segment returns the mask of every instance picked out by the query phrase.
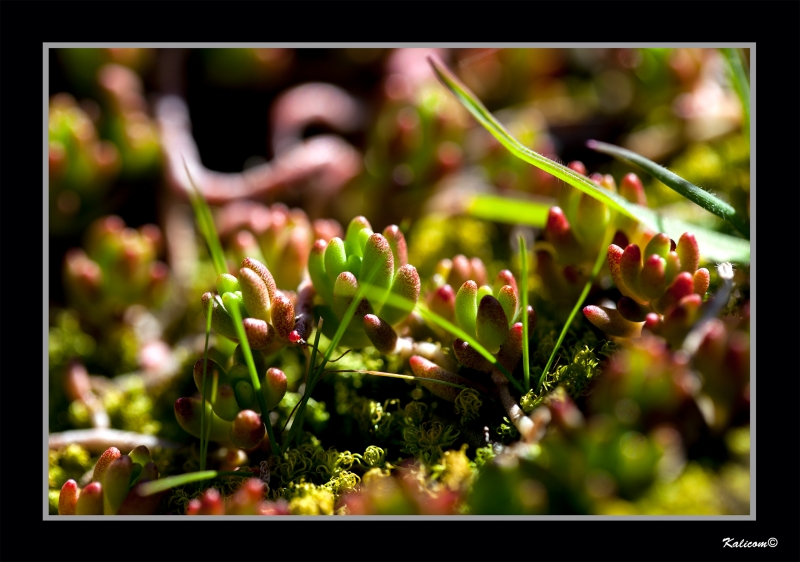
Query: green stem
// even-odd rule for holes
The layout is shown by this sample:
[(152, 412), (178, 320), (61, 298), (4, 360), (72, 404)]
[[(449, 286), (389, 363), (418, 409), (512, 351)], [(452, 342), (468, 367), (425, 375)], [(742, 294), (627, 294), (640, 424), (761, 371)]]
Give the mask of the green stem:
[(605, 238), (605, 242), (600, 251), (593, 266), (591, 274), (584, 287), (563, 328), (552, 352), (537, 384), (537, 393), (541, 391), (541, 387), (548, 372), (565, 337), (572, 322), (580, 309), (604, 263), (605, 263), (607, 255), (607, 249), (615, 230), (613, 226), (614, 220), (614, 214), (613, 212)]
[(527, 311), (528, 305), (528, 268), (526, 243), (523, 235), (519, 235), (520, 255), (521, 278), (519, 286), (522, 304), (523, 346), (522, 350), (523, 360), (524, 386), (524, 390), (523, 394), (528, 392), (531, 388), (530, 383), (529, 346), (529, 336), (528, 315)]
[(255, 391), (256, 395), (262, 414), (261, 413), (262, 422), (265, 426), (270, 442), (270, 446), (273, 454), (280, 455), (282, 450), (275, 437), (269, 418), (269, 413), (266, 406), (266, 402), (262, 392), (261, 387), (247, 337), (244, 328), (243, 321), (238, 304), (235, 300), (231, 300), (231, 313), (234, 318), (234, 323), (251, 379), (251, 383)]
[[(211, 328), (211, 318), (213, 301), (209, 300), (206, 318), (206, 327), (203, 359), (204, 358), (202, 382), (202, 404), (205, 405), (206, 401), (206, 388), (208, 356), (208, 350), (209, 336)], [(201, 407), (201, 441), (200, 446), (201, 450), (200, 467), (201, 472), (205, 470), (206, 457), (211, 424), (209, 422), (207, 430), (205, 427), (205, 407)]]

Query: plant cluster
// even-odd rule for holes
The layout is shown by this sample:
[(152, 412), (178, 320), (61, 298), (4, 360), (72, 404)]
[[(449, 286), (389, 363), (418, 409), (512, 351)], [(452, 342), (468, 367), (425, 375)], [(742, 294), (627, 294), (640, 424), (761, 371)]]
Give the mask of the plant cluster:
[[(106, 53), (91, 64), (104, 118), (93, 120), (69, 94), (51, 98), (49, 125), (51, 199), (60, 212), (94, 201), (119, 178), (131, 181), (153, 174), (166, 179), (169, 224), (128, 227), (120, 215), (104, 214), (89, 225), (81, 247), (66, 252), (62, 272), (67, 309), (53, 309), (49, 338), (51, 428), (68, 430), (51, 436), (49, 474), (51, 509), (61, 515), (180, 513), (190, 515), (430, 515), (747, 512), (750, 389), (749, 214), (628, 149), (590, 140), (588, 147), (642, 173), (611, 165), (590, 175), (582, 161), (557, 162), (545, 117), (536, 111), (514, 111), (529, 121), (506, 129), (437, 58), (422, 61), (425, 75), (416, 72), (408, 50), (391, 54), (364, 155), (335, 135), (301, 136), (316, 121), (342, 133), (361, 111), (359, 100), (336, 88), (311, 83), (288, 90), (274, 103), (273, 158), (235, 174), (215, 172), (201, 165), (183, 100), (162, 96), (151, 116), (139, 70)], [(203, 55), (215, 77), (226, 62), (281, 73), (290, 60), (284, 51), (209, 52)], [(692, 222), (655, 208), (649, 175), (725, 225)], [(493, 191), (464, 195), (449, 184), (475, 167)], [(312, 190), (304, 209), (273, 201), (289, 186)], [(470, 142), (460, 103), (485, 129)], [(253, 77), (250, 87), (267, 88), (269, 80)], [(546, 199), (518, 198), (527, 189)], [(455, 192), (458, 206), (441, 203)], [(524, 145), (510, 131), (528, 134)], [(192, 204), (194, 224), (183, 213)]]

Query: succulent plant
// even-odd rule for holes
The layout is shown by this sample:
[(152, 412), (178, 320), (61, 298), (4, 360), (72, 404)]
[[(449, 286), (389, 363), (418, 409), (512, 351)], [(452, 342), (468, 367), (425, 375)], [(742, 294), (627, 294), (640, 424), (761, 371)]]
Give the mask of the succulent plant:
[(135, 304), (156, 308), (164, 302), (168, 294), (170, 276), (168, 266), (157, 259), (162, 243), (162, 232), (156, 225), (148, 224), (135, 229), (127, 227), (119, 216), (111, 215), (96, 220), (90, 227), (86, 235), (85, 250), (73, 247), (65, 256), (63, 271), (64, 283), (70, 304), (80, 311), (83, 317), (98, 324), (109, 318), (120, 318), (128, 306)]
[[(675, 314), (689, 314), (700, 305), (710, 283), (710, 275), (706, 268), (698, 268), (700, 261), (699, 247), (695, 236), (685, 232), (676, 244), (663, 232), (652, 237), (642, 253), (638, 244), (630, 244), (624, 250), (615, 244), (610, 245), (608, 251), (608, 263), (614, 283), (622, 294), (616, 308), (590, 305), (584, 308), (583, 312), (590, 322), (610, 335), (620, 337), (637, 337), (641, 332), (642, 324), (650, 312), (660, 316), (671, 315), (674, 308), (679, 307)], [(657, 323), (657, 317), (650, 317), (650, 325)]]
[[(201, 359), (196, 362), (193, 369), (193, 378), (198, 391), (202, 392), (204, 372), (207, 386), (205, 395), (210, 396), (212, 388), (216, 388), (216, 399), (212, 406), (213, 412), (224, 420), (232, 422), (243, 409), (252, 409), (261, 414), (260, 407), (251, 382), (249, 371), (241, 356), (240, 348), (238, 346), (234, 356), (240, 357), (227, 372), (213, 359)], [(252, 351), (256, 371), (263, 380), (259, 381), (267, 410), (272, 411), (286, 395), (287, 381), (284, 371), (274, 367), (267, 368), (263, 354), (256, 350)]]
[[(447, 319), (454, 319), (457, 326), (479, 342), (490, 354), (497, 355), (503, 344), (507, 341), (515, 326), (521, 319), (521, 300), (516, 280), (510, 270), (501, 270), (496, 276), (491, 286), (486, 283), (486, 271), (481, 261), (474, 259), (469, 261), (463, 256), (456, 256), (452, 261), (452, 265), (447, 273), (447, 280), (457, 283), (466, 277), (455, 295), (449, 282), (444, 284), (429, 295), (428, 300), (431, 309)], [(454, 356), (462, 365), (485, 372), (491, 371), (491, 364), (460, 338), (455, 338), (452, 345)], [(529, 306), (527, 311), (530, 330), (535, 326), (536, 318), (534, 308)]]
[[(606, 204), (565, 184), (558, 193), (559, 205), (552, 207), (549, 211), (544, 231), (544, 240), (533, 247), (537, 258), (537, 271), (546, 290), (556, 299), (574, 299), (587, 279), (599, 251), (606, 230), (612, 218), (611, 213)], [(590, 180), (603, 189), (619, 193), (627, 200), (640, 205), (646, 205), (646, 198), (641, 181), (635, 173), (624, 175), (618, 189), (613, 176), (594, 173), (589, 176)], [(617, 229), (613, 242), (626, 246), (629, 240), (639, 240), (644, 233), (635, 221), (626, 217), (617, 216), (614, 220), (614, 225)], [(572, 161), (568, 168), (586, 176), (586, 168), (581, 161)]]
[(232, 313), (229, 309), (234, 306), (238, 307), (243, 320), (244, 330), (251, 348), (257, 350), (275, 350), (282, 345), (302, 343), (311, 331), (311, 315), (302, 311), (300, 315), (295, 316), (295, 303), (281, 291), (277, 289), (273, 276), (264, 264), (253, 258), (248, 257), (243, 260), (237, 276), (224, 273), (219, 275), (216, 282), (218, 294), (207, 292), (202, 295), (203, 308), (212, 305), (211, 320), (212, 328), (221, 335), (235, 341), (239, 340)]
[(58, 515), (145, 515), (153, 513), (160, 502), (162, 494), (143, 495), (140, 490), (143, 483), (158, 479), (159, 473), (148, 448), (142, 445), (135, 448), (125, 456), (115, 447), (108, 448), (100, 457), (94, 467), (91, 482), (81, 489), (74, 479), (67, 480), (61, 488), (58, 504)]
[(367, 293), (357, 306), (354, 316), (346, 328), (340, 344), (358, 349), (371, 344), (380, 350), (387, 352), (392, 350), (397, 339), (395, 328), (406, 319), (416, 304), (420, 291), (420, 281), (416, 268), (408, 263), (405, 237), (396, 225), (387, 226), (382, 233), (374, 233), (368, 220), (362, 216), (357, 216), (349, 223), (344, 240), (336, 236), (327, 242), (321, 239), (316, 241), (309, 256), (308, 269), (311, 280), (322, 301), (314, 310), (324, 319), (322, 330), (327, 337), (333, 337), (351, 303), (362, 286), (366, 285)]
[(261, 480), (257, 478), (248, 478), (234, 493), (227, 497), (223, 497), (219, 490), (212, 488), (205, 490), (200, 496), (189, 501), (186, 507), (186, 515), (286, 515), (290, 513), (287, 500), (281, 499), (270, 501), (266, 500), (265, 496), (268, 491), (267, 485)]

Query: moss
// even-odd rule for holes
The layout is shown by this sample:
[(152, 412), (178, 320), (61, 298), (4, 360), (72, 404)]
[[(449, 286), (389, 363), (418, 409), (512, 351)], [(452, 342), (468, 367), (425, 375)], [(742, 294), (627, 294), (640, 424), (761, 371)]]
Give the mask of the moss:
[(443, 455), (446, 448), (454, 443), (459, 433), (452, 425), (446, 425), (439, 421), (430, 421), (417, 425), (409, 423), (403, 431), (403, 440), (402, 451), (410, 454), (429, 465), (436, 463)]
[(460, 392), (455, 401), (455, 413), (461, 414), (461, 423), (464, 424), (479, 417), (479, 411), (482, 404), (479, 394), (475, 389), (467, 388)]
[(297, 482), (291, 482), (289, 486), (283, 490), (282, 497), (288, 501), (289, 510), (292, 515), (332, 515), (334, 512), (335, 494), (328, 488), (323, 486), (318, 486), (301, 479)]

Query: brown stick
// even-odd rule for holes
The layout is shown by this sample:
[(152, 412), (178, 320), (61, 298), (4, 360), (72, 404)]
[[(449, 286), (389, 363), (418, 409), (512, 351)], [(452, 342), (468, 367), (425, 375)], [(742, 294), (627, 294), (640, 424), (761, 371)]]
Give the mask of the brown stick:
[(185, 197), (191, 188), (183, 163), (184, 159), (192, 177), (209, 204), (220, 204), (243, 198), (257, 199), (298, 185), (313, 180), (313, 196), (309, 195), (310, 201), (327, 200), (358, 174), (362, 168), (362, 156), (348, 143), (335, 135), (319, 135), (288, 148), (279, 154), (270, 162), (250, 168), (240, 173), (223, 173), (212, 171), (202, 165), (198, 148), (191, 134), (191, 123), (188, 108), (183, 100), (176, 96), (164, 96), (156, 102), (155, 111), (160, 130), (168, 183), (173, 190)]

